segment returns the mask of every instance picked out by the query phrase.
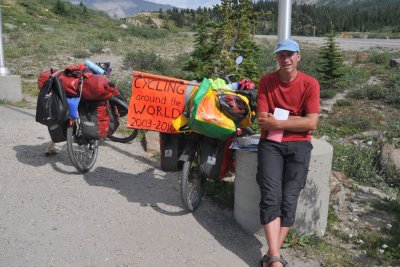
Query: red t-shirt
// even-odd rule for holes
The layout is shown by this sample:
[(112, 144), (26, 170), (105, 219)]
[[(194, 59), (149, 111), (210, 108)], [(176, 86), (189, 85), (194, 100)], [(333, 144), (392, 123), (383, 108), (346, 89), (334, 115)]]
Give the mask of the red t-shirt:
[[(279, 108), (289, 110), (289, 116), (304, 116), (307, 114), (316, 113), (320, 113), (320, 87), (318, 81), (314, 78), (299, 71), (298, 71), (295, 79), (289, 83), (285, 83), (279, 80), (278, 71), (265, 75), (260, 79), (258, 88), (257, 107), (258, 112), (263, 112), (274, 113), (275, 108)], [(293, 141), (311, 141), (311, 131), (301, 132), (284, 131), (282, 142)], [(267, 137), (267, 130), (263, 130), (261, 136), (262, 139)]]

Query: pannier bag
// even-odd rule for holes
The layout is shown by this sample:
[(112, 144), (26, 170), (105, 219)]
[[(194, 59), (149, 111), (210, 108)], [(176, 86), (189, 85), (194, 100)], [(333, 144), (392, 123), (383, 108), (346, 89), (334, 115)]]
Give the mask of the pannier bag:
[(57, 69), (46, 69), (41, 72), (38, 77), (38, 87), (40, 91), (47, 80), (48, 81), (53, 74), (57, 72)]
[(211, 179), (219, 180), (225, 177), (232, 170), (233, 166), (233, 151), (229, 147), (233, 139), (229, 139), (225, 141), (214, 138), (205, 137), (203, 140), (201, 147), (200, 171), (206, 176)]
[(183, 149), (184, 145), (183, 141), (182, 134), (176, 134), (164, 133), (160, 132), (160, 163), (162, 171), (169, 171), (173, 172), (179, 170), (181, 166), (179, 164), (178, 159)]
[(108, 106), (108, 101), (104, 100), (105, 101), (81, 101), (79, 108), (79, 114), (81, 121), (82, 132), (85, 137), (92, 139), (101, 139), (106, 137), (110, 132), (109, 126), (110, 122), (110, 117), (109, 113), (110, 113)]
[(66, 134), (67, 130), (68, 122), (66, 122), (62, 124), (56, 124), (48, 126), (49, 135), (50, 135), (52, 142), (57, 143), (66, 141)]
[[(93, 74), (83, 63), (79, 65), (67, 67), (64, 71), (60, 71), (56, 74), (58, 78), (61, 82), (62, 87), (68, 97), (80, 97), (84, 100), (105, 100), (113, 96), (117, 96), (119, 93), (118, 89), (106, 76), (97, 74)], [(48, 81), (51, 70), (47, 69), (39, 73), (38, 84), (40, 90), (47, 79)], [(80, 92), (80, 82), (82, 82), (82, 92)]]
[(192, 130), (209, 137), (225, 140), (229, 137), (236, 132), (236, 126), (234, 122), (221, 111), (218, 107), (218, 102), (217, 93), (212, 90), (211, 83), (207, 78), (204, 78), (200, 85), (194, 98), (193, 108), (191, 113), (188, 126)]
[(104, 100), (108, 99), (112, 96), (115, 96), (119, 94), (118, 90), (110, 81), (106, 76), (97, 74), (95, 74), (83, 80), (82, 96), (81, 97), (86, 100)]
[(70, 112), (65, 92), (62, 87), (61, 83), (57, 77), (51, 76), (48, 80), (44, 82), (38, 96), (37, 102), (36, 113), (35, 117), (36, 121), (47, 126), (58, 124), (62, 124), (68, 120), (70, 116)]

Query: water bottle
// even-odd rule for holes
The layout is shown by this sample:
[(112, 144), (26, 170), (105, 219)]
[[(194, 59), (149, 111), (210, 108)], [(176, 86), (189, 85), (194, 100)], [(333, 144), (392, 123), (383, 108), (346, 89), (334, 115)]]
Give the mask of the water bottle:
[(233, 90), (238, 90), (239, 88), (239, 82), (234, 82), (227, 85)]
[(94, 73), (104, 75), (105, 71), (102, 68), (91, 61), (90, 60), (86, 60), (85, 63), (86, 66), (91, 69)]

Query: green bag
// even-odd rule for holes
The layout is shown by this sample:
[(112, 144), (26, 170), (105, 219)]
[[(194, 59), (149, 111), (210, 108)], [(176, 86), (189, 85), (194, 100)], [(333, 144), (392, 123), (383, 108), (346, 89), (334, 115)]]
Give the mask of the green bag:
[(194, 101), (188, 125), (190, 129), (201, 134), (205, 135), (209, 137), (225, 140), (231, 136), (232, 134), (236, 132), (236, 126), (234, 122), (221, 111), (219, 110), (217, 102), (218, 100), (216, 92), (212, 90), (211, 83), (208, 78), (204, 78), (201, 83), (194, 98)]

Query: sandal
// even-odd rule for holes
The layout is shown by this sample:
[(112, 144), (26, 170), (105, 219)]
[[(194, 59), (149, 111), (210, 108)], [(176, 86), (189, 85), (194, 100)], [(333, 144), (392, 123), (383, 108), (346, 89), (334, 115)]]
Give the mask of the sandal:
[(259, 263), (260, 265), (260, 267), (263, 267), (263, 263), (267, 263), (268, 264), (270, 260), (270, 258), (266, 253), (262, 258)]
[(283, 267), (286, 267), (288, 263), (281, 257), (273, 256), (271, 257), (270, 257), (268, 262), (268, 266), (270, 266), (274, 263), (278, 262), (282, 264)]

